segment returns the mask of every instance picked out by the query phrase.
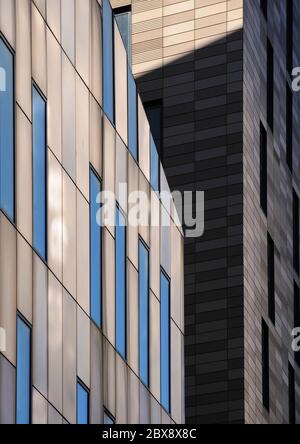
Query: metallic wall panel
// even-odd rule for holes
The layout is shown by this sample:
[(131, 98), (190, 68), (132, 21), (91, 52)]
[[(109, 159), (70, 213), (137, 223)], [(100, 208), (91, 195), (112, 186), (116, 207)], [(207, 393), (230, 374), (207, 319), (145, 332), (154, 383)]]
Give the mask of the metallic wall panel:
[(56, 409), (49, 403), (48, 404), (48, 424), (57, 425), (59, 425), (63, 423), (62, 417)]
[(48, 422), (48, 403), (46, 399), (33, 387), (32, 390), (32, 424), (47, 424)]
[[(61, 0), (46, 0), (46, 4), (47, 24), (53, 33), (56, 39), (60, 42), (61, 39)], [(63, 4), (64, 0), (62, 2)]]
[(116, 424), (128, 424), (127, 413), (127, 388), (128, 390), (127, 383), (127, 366), (123, 359), (122, 359), (118, 353), (116, 353)]
[(61, 3), (61, 40), (62, 46), (68, 57), (74, 65), (75, 61), (75, 0), (62, 0)]
[(148, 121), (140, 98), (138, 96), (138, 118), (139, 150), (139, 165), (147, 180), (150, 180), (150, 150), (149, 146), (150, 142), (150, 130)]
[(42, 16), (36, 7), (32, 4), (32, 45), (32, 75), (34, 80), (42, 91), (46, 97), (47, 93), (47, 79), (46, 58), (47, 54), (46, 47), (46, 26)]
[(116, 197), (119, 204), (125, 213), (127, 213), (127, 194), (125, 186), (123, 191), (123, 184), (127, 185), (128, 181), (127, 176), (127, 159), (128, 151), (126, 147), (120, 137), (116, 134), (116, 183), (115, 187), (116, 191)]
[(82, 309), (77, 305), (77, 375), (87, 387), (90, 387), (90, 321), (88, 317)]
[[(103, 119), (103, 160), (104, 164), (103, 171), (103, 190), (110, 192), (115, 192), (115, 173), (116, 151), (116, 147), (115, 149), (116, 141), (116, 134), (114, 129), (107, 117), (104, 114)], [(110, 224), (107, 224), (107, 227), (111, 232), (114, 237), (114, 226), (110, 226)]]
[(33, 272), (32, 259), (33, 255), (32, 250), (30, 246), (24, 239), (20, 234), (17, 234), (17, 308), (27, 320), (29, 322), (32, 324), (33, 298)]
[(132, 372), (130, 368), (128, 370), (128, 424), (140, 424), (140, 397), (139, 390), (140, 382), (136, 374)]
[(103, 392), (104, 406), (115, 418), (116, 412), (116, 353), (114, 349), (108, 341), (105, 338), (103, 341)]
[(76, 189), (74, 184), (67, 174), (63, 171), (63, 284), (70, 294), (76, 299), (76, 280), (75, 278), (77, 269), (76, 258)]
[(161, 221), (162, 225), (161, 228), (161, 265), (169, 276), (171, 275), (171, 233), (170, 220), (170, 216), (166, 210), (162, 205), (161, 207)]
[(62, 52), (62, 82), (63, 86), (62, 91), (62, 163), (65, 169), (74, 181), (76, 183), (76, 141), (75, 136), (76, 132), (75, 130), (76, 120), (75, 116), (76, 108), (76, 75), (74, 69), (66, 55)]
[(116, 129), (119, 134), (125, 143), (127, 144), (127, 125), (128, 119), (127, 114), (128, 110), (127, 99), (127, 55), (116, 21), (114, 28), (115, 48), (114, 52), (115, 56), (115, 107)]
[(140, 382), (140, 424), (148, 424), (151, 422), (150, 419), (150, 394), (146, 387)]
[(48, 300), (48, 275), (46, 267), (39, 257), (33, 252), (33, 323), (32, 336), (33, 370), (32, 372), (33, 384), (47, 399), (48, 391), (48, 326), (48, 312), (47, 308)]
[(128, 292), (128, 326), (127, 333), (128, 331), (128, 336), (127, 345), (128, 343), (127, 357), (128, 363), (131, 369), (138, 375), (139, 370), (139, 313), (138, 308), (139, 304), (138, 287), (138, 272), (129, 260), (127, 262), (128, 266), (127, 271), (128, 280), (127, 284)]
[(48, 246), (48, 263), (50, 268), (57, 277), (62, 281), (62, 239), (63, 235), (62, 206), (62, 167), (50, 150), (48, 148), (48, 184), (47, 191), (48, 197), (47, 201), (48, 207), (47, 212), (48, 219), (47, 227), (48, 233), (47, 237), (48, 241), (47, 248)]
[[(150, 206), (151, 202), (150, 197), (150, 184), (146, 179), (142, 171), (140, 169), (139, 174), (139, 190), (143, 193), (145, 197), (141, 202), (141, 211), (142, 217), (140, 218), (139, 229), (139, 234), (147, 245), (150, 246)], [(143, 201), (146, 205), (144, 206)]]
[(151, 424), (161, 424), (161, 407), (157, 400), (152, 396), (151, 397), (150, 404), (151, 402), (150, 408)]
[(93, 95), (100, 105), (102, 105), (102, 44), (102, 23), (100, 9), (99, 5), (96, 1), (92, 1), (91, 4), (91, 69), (90, 88)]
[(89, 112), (90, 108), (89, 101), (89, 92), (88, 90), (78, 75), (76, 75), (76, 170), (77, 186), (88, 201), (89, 199)]
[(90, 162), (93, 166), (101, 178), (103, 177), (102, 168), (103, 159), (102, 148), (102, 137), (103, 127), (102, 129), (103, 122), (102, 115), (102, 111), (98, 103), (92, 95), (90, 95)]
[(180, 253), (181, 249), (181, 240), (182, 240), (180, 232), (172, 221), (171, 230), (171, 249), (172, 259), (171, 263), (170, 288), (171, 292), (170, 296), (171, 312), (171, 317), (175, 322), (181, 329), (183, 328), (182, 321), (182, 303), (183, 282), (182, 265), (182, 258)]
[(63, 371), (62, 372), (63, 357), (62, 353), (63, 327), (62, 323), (63, 317), (63, 313), (62, 286), (52, 273), (49, 271), (48, 278), (48, 378), (49, 400), (54, 407), (60, 412), (62, 412), (62, 403), (63, 383), (62, 379)]
[(16, 270), (16, 230), (1, 211), (0, 216), (0, 277), (0, 326), (6, 330), (6, 350), (3, 354), (12, 364), (16, 365), (16, 309), (17, 305)]
[(158, 299), (160, 299), (160, 205), (161, 205), (157, 194), (152, 192), (151, 195), (151, 214), (150, 237), (150, 287), (153, 292)]
[(184, 392), (183, 388), (184, 386), (184, 373), (183, 366), (180, 364), (183, 363), (183, 336), (181, 332), (173, 321), (171, 321), (171, 351), (172, 349), (171, 358), (171, 415), (173, 420), (177, 423), (182, 423), (184, 420), (184, 411), (182, 411)]
[(16, 108), (16, 128), (17, 134), (16, 138), (17, 142), (16, 147), (16, 183), (17, 209), (16, 207), (17, 225), (18, 229), (28, 242), (32, 244), (32, 127), (30, 122), (18, 106)]
[(0, 353), (0, 424), (15, 424), (15, 397), (16, 375), (16, 371), (14, 366)]
[(12, 47), (15, 48), (15, 34), (16, 30), (15, 25), (16, 25), (15, 20), (16, 15), (15, 14), (15, 0), (0, 0), (0, 29)]
[(23, 1), (16, 1), (16, 101), (31, 121), (31, 85), (32, 81), (31, 64), (31, 0), (25, 0)]
[[(135, 199), (130, 200), (130, 195), (138, 191), (139, 187), (139, 170), (137, 165), (130, 153), (128, 151), (128, 212), (129, 214), (136, 205)], [(138, 226), (133, 224), (129, 219), (127, 231), (127, 253), (128, 257), (138, 270)]]
[(77, 369), (76, 346), (76, 337), (77, 333), (76, 322), (76, 301), (63, 289), (63, 416), (72, 424), (76, 423), (76, 385)]
[(103, 339), (102, 335), (95, 325), (91, 322), (91, 375), (90, 398), (90, 422), (93, 424), (101, 424), (103, 421), (103, 389), (104, 391), (103, 382), (103, 354), (102, 347)]
[(91, 2), (89, 1), (75, 0), (75, 40), (76, 62), (76, 68), (80, 75), (83, 79), (86, 85), (89, 86), (90, 76), (90, 51), (91, 29), (91, 13), (90, 8)]

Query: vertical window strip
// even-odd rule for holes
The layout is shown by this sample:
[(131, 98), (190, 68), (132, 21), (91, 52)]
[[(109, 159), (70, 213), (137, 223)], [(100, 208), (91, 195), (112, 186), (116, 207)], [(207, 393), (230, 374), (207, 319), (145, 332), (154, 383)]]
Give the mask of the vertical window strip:
[(273, 132), (274, 112), (274, 53), (272, 45), (269, 39), (267, 41), (267, 121), (270, 128)]
[(140, 377), (143, 383), (147, 386), (149, 385), (149, 254), (148, 250), (141, 240), (139, 242), (139, 367)]
[(138, 160), (138, 122), (137, 101), (137, 93), (136, 84), (130, 69), (130, 67), (128, 64), (128, 147), (130, 152), (136, 161)]
[(126, 223), (125, 218), (121, 210), (117, 206), (116, 213), (116, 233), (115, 246), (116, 250), (115, 254), (116, 260), (116, 318), (116, 349), (125, 360), (126, 358), (126, 319), (127, 306), (126, 287)]
[(288, 385), (289, 393), (289, 423), (291, 424), (295, 424), (296, 422), (296, 416), (295, 395), (295, 376), (294, 369), (290, 363), (289, 361), (288, 368), (288, 381), (289, 387)]
[(89, 393), (88, 391), (82, 383), (78, 379), (77, 384), (77, 410), (76, 414), (77, 418), (77, 424), (88, 424), (89, 422)]
[(268, 327), (264, 320), (262, 320), (262, 388), (263, 404), (265, 408), (269, 411), (269, 332)]
[(114, 38), (113, 15), (109, 0), (103, 0), (103, 103), (104, 111), (110, 120), (114, 125), (115, 119), (114, 92)]
[(293, 159), (293, 94), (290, 87), (288, 83), (286, 83), (286, 159), (287, 165), (291, 172), (292, 172), (293, 166), (292, 167)]
[(265, 129), (262, 123), (260, 123), (260, 204), (263, 211), (266, 216), (267, 216), (267, 134)]
[(299, 199), (294, 189), (293, 191), (293, 263), (294, 269), (297, 274), (299, 274)]
[(269, 317), (273, 323), (274, 325), (275, 323), (275, 255), (274, 244), (273, 240), (269, 234), (268, 235), (268, 244), (267, 248), (268, 262), (268, 271), (267, 269), (268, 275), (268, 305)]
[(166, 276), (163, 271), (161, 271), (160, 290), (160, 307), (161, 311), (160, 322), (160, 344), (161, 348), (160, 352), (161, 362), (161, 403), (167, 412), (170, 412), (170, 284), (169, 280)]

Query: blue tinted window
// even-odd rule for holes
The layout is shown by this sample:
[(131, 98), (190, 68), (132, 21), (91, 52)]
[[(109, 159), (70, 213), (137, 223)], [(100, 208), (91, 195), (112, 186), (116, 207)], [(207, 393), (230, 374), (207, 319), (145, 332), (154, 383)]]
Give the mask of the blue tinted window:
[(33, 245), (38, 254), (44, 259), (46, 260), (46, 222), (47, 218), (46, 211), (47, 206), (46, 199), (46, 115), (46, 104), (44, 100), (37, 90), (33, 87), (32, 107), (33, 117), (32, 127), (33, 147)]
[(80, 382), (77, 382), (77, 424), (88, 424), (89, 422), (89, 396), (88, 392), (83, 386)]
[(125, 219), (119, 208), (117, 208), (116, 213), (116, 284), (116, 348), (123, 358), (126, 359), (126, 234)]
[(161, 403), (165, 409), (169, 412), (170, 410), (170, 284), (164, 273), (161, 273), (161, 317), (160, 321), (161, 327), (161, 391)]
[(157, 151), (152, 135), (150, 135), (150, 182), (152, 186), (155, 191), (159, 191), (159, 159)]
[(126, 7), (122, 8), (118, 8), (114, 10), (114, 14), (121, 36), (129, 59), (130, 61), (131, 55), (131, 12), (130, 7)]
[(29, 424), (31, 416), (30, 412), (31, 398), (31, 373), (30, 369), (31, 355), (31, 332), (30, 328), (19, 316), (17, 319), (17, 369), (16, 392), (16, 424)]
[(0, 205), (10, 219), (14, 221), (14, 91), (13, 80), (14, 76), (13, 59), (13, 55), (1, 39), (0, 40)]
[(90, 174), (90, 295), (91, 317), (96, 324), (100, 327), (101, 325), (101, 313), (102, 287), (101, 283), (102, 279), (101, 260), (101, 228), (99, 224), (100, 210), (100, 194), (101, 188), (100, 181), (91, 169)]
[(113, 31), (113, 17), (112, 10), (110, 5), (109, 0), (103, 0), (103, 104), (104, 110), (107, 115), (113, 124), (114, 122), (114, 69), (113, 58), (114, 54)]
[(139, 245), (139, 363), (140, 377), (144, 384), (148, 386), (149, 382), (149, 373), (148, 369), (149, 359), (149, 257), (148, 250), (140, 240)]
[(130, 67), (128, 67), (128, 144), (129, 150), (135, 159), (137, 160), (137, 151), (138, 153), (137, 145), (138, 147), (137, 138), (137, 95), (136, 84), (131, 72)]

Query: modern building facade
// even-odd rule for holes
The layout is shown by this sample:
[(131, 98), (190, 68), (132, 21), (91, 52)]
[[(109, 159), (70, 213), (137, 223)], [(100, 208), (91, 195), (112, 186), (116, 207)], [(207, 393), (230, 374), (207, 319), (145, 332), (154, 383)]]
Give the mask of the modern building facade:
[(200, 239), (185, 239), (185, 383), (187, 423), (277, 423), (300, 422), (300, 379), (299, 358), (292, 348), (292, 329), (300, 325), (299, 300), (299, 199), (300, 193), (299, 114), (300, 96), (291, 87), (291, 69), (299, 64), (299, 2), (290, 0), (124, 0), (112, 0), (113, 8), (131, 8), (132, 66), (143, 102), (153, 130), (171, 189), (205, 190), (205, 234)]
[[(181, 227), (175, 224), (176, 214), (173, 203), (169, 208), (160, 200), (159, 191), (169, 190), (141, 100), (137, 92), (124, 46), (108, 0), (23, 0), (0, 0), (0, 298), (0, 423), (94, 423), (156, 423), (171, 424), (184, 422), (183, 313), (183, 241)], [(131, 194), (141, 190), (150, 201), (145, 223), (132, 224), (129, 217), (135, 205)], [(99, 198), (106, 191), (113, 197), (113, 222), (106, 220)]]

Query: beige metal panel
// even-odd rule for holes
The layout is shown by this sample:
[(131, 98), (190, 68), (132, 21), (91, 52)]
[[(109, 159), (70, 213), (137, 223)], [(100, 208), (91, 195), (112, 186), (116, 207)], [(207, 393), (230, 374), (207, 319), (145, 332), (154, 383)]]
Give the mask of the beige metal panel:
[(149, 361), (150, 367), (149, 371), (150, 379), (150, 388), (151, 392), (155, 397), (156, 399), (160, 399), (160, 303), (150, 290), (150, 342)]
[(16, 31), (15, 26), (15, 0), (0, 0), (0, 29), (12, 47), (15, 48), (15, 35)]
[(61, 82), (62, 78), (61, 59), (61, 48), (53, 35), (49, 29), (47, 29), (47, 120), (48, 126), (47, 124), (48, 145), (60, 162), (62, 155), (62, 130), (61, 126), (62, 114), (61, 106), (62, 88)]
[(17, 300), (16, 277), (16, 230), (4, 215), (0, 213), (0, 286), (0, 326), (6, 330), (6, 350), (1, 353), (14, 365), (16, 365), (16, 314)]
[(150, 422), (150, 394), (146, 387), (140, 382), (140, 424), (149, 424)]
[(144, 195), (143, 200), (146, 204), (145, 207), (142, 203), (140, 214), (143, 214), (140, 219), (139, 228), (139, 233), (148, 246), (150, 242), (150, 203), (151, 205), (150, 196), (150, 185), (141, 171), (139, 171), (139, 189)]
[(103, 391), (104, 407), (106, 407), (111, 414), (115, 417), (116, 413), (116, 353), (114, 349), (109, 342), (105, 339), (103, 339)]
[(116, 355), (116, 424), (128, 424), (127, 413), (127, 368), (126, 364), (117, 352)]
[(45, 19), (46, 17), (46, 0), (33, 0), (33, 1), (31, 0), (32, 3), (36, 3), (35, 4), (39, 11)]
[(161, 422), (161, 409), (160, 405), (156, 399), (152, 396), (151, 395), (150, 404), (150, 408), (151, 424), (160, 424)]
[(16, 213), (17, 219), (17, 226), (19, 231), (26, 239), (30, 243), (32, 243), (32, 128), (30, 122), (20, 108), (17, 105), (16, 110), (16, 129), (17, 133), (16, 160), (16, 173), (17, 209)]
[(62, 341), (63, 337), (62, 330), (62, 311), (63, 307), (62, 302), (62, 286), (52, 273), (49, 271), (48, 278), (48, 378), (49, 400), (59, 412), (62, 412), (62, 391), (63, 387), (62, 382)]
[(3, 425), (11, 424), (15, 424), (15, 418), (16, 408), (15, 404), (16, 394), (16, 370), (14, 366), (0, 353), (0, 424)]
[(90, 55), (91, 47), (90, 43), (91, 39), (91, 12), (90, 8), (91, 2), (89, 1), (75, 0), (75, 40), (76, 68), (80, 75), (83, 79), (86, 85), (89, 86), (90, 74)]
[(64, 50), (74, 65), (75, 65), (75, 0), (62, 0), (61, 3), (61, 43)]
[(77, 191), (77, 301), (88, 315), (90, 312), (90, 293), (89, 270), (89, 264), (90, 260), (89, 255), (89, 206), (87, 202), (79, 191)]
[(170, 279), (171, 277), (171, 316), (178, 326), (182, 329), (181, 320), (181, 300), (183, 296), (182, 292), (183, 288), (182, 261), (182, 240), (181, 235), (179, 231), (172, 221), (171, 230), (171, 247), (172, 251), (171, 272)]
[(100, 9), (99, 4), (93, 0), (91, 3), (92, 14), (91, 15), (91, 73), (90, 88), (93, 95), (101, 106), (102, 102), (102, 23)]
[(102, 113), (101, 109), (99, 105), (92, 95), (90, 95), (90, 162), (98, 173), (102, 179), (102, 127), (103, 123), (102, 118)]
[(140, 97), (138, 97), (138, 122), (139, 144), (139, 164), (141, 169), (149, 182), (150, 178), (150, 150), (149, 146), (150, 138), (150, 129), (149, 125), (144, 108), (141, 101)]
[(171, 229), (170, 225), (171, 221), (169, 214), (163, 206), (161, 206), (161, 224), (162, 222), (161, 231), (161, 265), (169, 276), (171, 275)]
[(64, 167), (75, 183), (76, 181), (76, 149), (75, 128), (76, 120), (75, 116), (76, 108), (76, 82), (75, 71), (72, 65), (63, 52), (62, 55), (62, 130), (62, 162)]
[(168, 425), (173, 424), (173, 422), (171, 418), (162, 407), (161, 409), (161, 415), (162, 421), (161, 419), (161, 424), (164, 424)]
[(47, 419), (48, 415), (48, 403), (46, 399), (33, 387), (32, 390), (32, 424), (46, 424), (48, 423)]
[(140, 424), (140, 402), (139, 389), (140, 383), (138, 378), (135, 373), (132, 372), (130, 368), (128, 368), (128, 424)]
[(93, 424), (101, 424), (103, 421), (103, 371), (102, 364), (103, 360), (102, 345), (102, 335), (94, 323), (91, 323), (91, 375), (90, 398), (90, 422)]
[(150, 241), (150, 287), (151, 289), (158, 299), (160, 299), (160, 203), (157, 194), (151, 191), (151, 212)]
[(88, 90), (78, 75), (76, 75), (76, 167), (77, 185), (88, 201), (89, 197), (89, 119), (89, 111), (90, 107), (89, 102), (89, 94)]
[[(138, 268), (138, 227), (128, 221), (127, 234), (127, 254), (129, 258), (136, 268)], [(138, 191), (139, 187), (139, 170), (137, 165), (130, 153), (128, 151), (128, 197), (133, 193)], [(132, 201), (128, 200), (128, 214), (130, 214), (131, 210), (136, 206), (134, 199)]]
[(103, 287), (103, 305), (102, 303), (103, 311), (103, 330), (104, 334), (113, 346), (115, 346), (115, 241), (110, 232), (105, 228), (103, 230), (103, 280), (104, 278)]
[[(103, 190), (115, 193), (115, 162), (116, 153), (115, 155), (116, 135), (115, 130), (108, 119), (104, 114), (103, 117), (103, 163)], [(106, 225), (114, 237), (115, 227), (107, 223)]]
[(77, 372), (76, 349), (76, 336), (77, 332), (76, 327), (76, 303), (72, 297), (68, 294), (66, 290), (63, 290), (63, 341), (62, 345), (63, 349), (63, 416), (71, 423), (76, 423), (76, 380)]
[(56, 409), (49, 403), (48, 404), (48, 424), (57, 425), (62, 424), (62, 417)]
[(33, 302), (32, 297), (33, 292), (32, 275), (32, 250), (30, 246), (19, 233), (17, 236), (17, 308), (32, 325), (32, 306)]
[(23, 1), (16, 1), (16, 100), (28, 117), (31, 120), (31, 85), (32, 81), (31, 66), (31, 0), (25, 0)]
[(67, 174), (63, 171), (63, 284), (70, 294), (76, 299), (76, 278), (75, 280), (77, 266), (76, 261), (76, 192), (76, 188), (74, 184)]
[(77, 305), (77, 375), (89, 389), (90, 386), (90, 321), (88, 317), (82, 309)]
[(34, 80), (43, 92), (46, 97), (47, 94), (47, 81), (46, 58), (46, 26), (43, 18), (36, 7), (32, 4), (32, 66), (32, 75)]
[(115, 185), (116, 193), (116, 197), (119, 204), (125, 213), (127, 213), (127, 180), (128, 182), (127, 175), (127, 161), (128, 151), (126, 147), (121, 139), (117, 133), (116, 138), (116, 187)]
[[(61, 39), (61, 0), (47, 0), (46, 4), (47, 18), (47, 23), (49, 27), (55, 36), (59, 43)], [(63, 4), (64, 0), (62, 2)]]
[(33, 357), (32, 361), (33, 365), (33, 384), (46, 398), (48, 393), (48, 342), (48, 317), (47, 313), (48, 299), (48, 277), (47, 268), (38, 256), (33, 252), (33, 324), (32, 335)]
[(62, 280), (62, 201), (62, 167), (48, 148), (48, 187), (47, 191), (48, 197), (47, 201), (48, 205), (48, 219), (47, 223), (48, 239), (48, 263), (50, 268), (59, 279)]
[(171, 415), (173, 420), (177, 423), (182, 423), (184, 416), (184, 411), (182, 411), (184, 392), (184, 377), (183, 364), (184, 360), (183, 347), (183, 336), (178, 328), (172, 320), (171, 322)]
[(128, 109), (127, 102), (127, 55), (116, 21), (114, 25), (115, 57), (115, 103), (116, 125), (116, 129), (119, 134), (125, 143), (127, 145), (127, 113)]
[(138, 295), (138, 273), (137, 271), (130, 261), (128, 261), (128, 327), (128, 346), (127, 355), (128, 363), (132, 370), (137, 374), (139, 370), (139, 331), (138, 327), (139, 317), (138, 307), (139, 302)]

